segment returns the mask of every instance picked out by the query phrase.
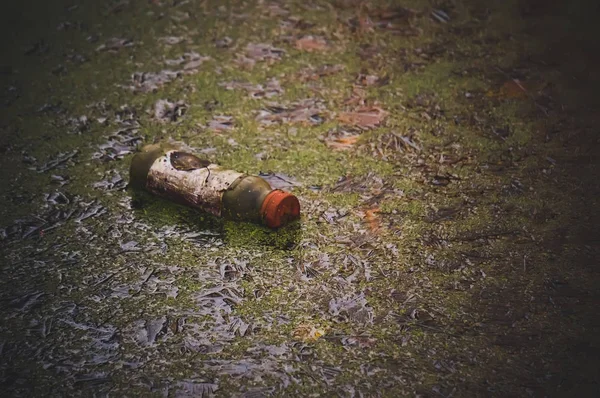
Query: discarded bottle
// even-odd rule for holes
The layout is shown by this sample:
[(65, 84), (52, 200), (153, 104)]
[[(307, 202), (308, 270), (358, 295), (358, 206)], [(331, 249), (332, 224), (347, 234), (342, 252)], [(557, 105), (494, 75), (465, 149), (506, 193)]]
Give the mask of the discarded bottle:
[(261, 223), (271, 228), (278, 228), (300, 217), (300, 207), (298, 199), (292, 194), (277, 189), (273, 190), (268, 182), (259, 177), (224, 169), (217, 165), (201, 159), (190, 153), (185, 152), (170, 144), (155, 144), (146, 146), (133, 157), (130, 169), (130, 185), (135, 188), (144, 189), (159, 196), (220, 216), (235, 220)]

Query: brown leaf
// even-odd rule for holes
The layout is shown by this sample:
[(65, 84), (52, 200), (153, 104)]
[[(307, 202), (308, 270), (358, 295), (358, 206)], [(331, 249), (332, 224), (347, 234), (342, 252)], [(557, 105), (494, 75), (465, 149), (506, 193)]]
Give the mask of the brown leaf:
[(285, 50), (271, 46), (273, 45), (262, 43), (249, 43), (246, 47), (244, 53), (237, 54), (234, 63), (246, 69), (252, 69), (257, 62), (266, 62), (270, 64), (280, 60), (285, 53)]
[(216, 115), (208, 124), (208, 129), (216, 132), (220, 132), (232, 130), (234, 126), (234, 122), (233, 117), (229, 116), (221, 115)]
[(325, 136), (320, 139), (330, 148), (337, 151), (342, 151), (349, 150), (353, 148), (357, 142), (360, 135), (360, 130), (356, 129), (351, 129), (336, 128), (329, 130)]
[(514, 80), (509, 80), (504, 83), (498, 92), (498, 96), (506, 98), (525, 98), (527, 95), (527, 90), (524, 85), (525, 84), (516, 79), (512, 79)]
[(307, 342), (313, 341), (317, 340), (325, 334), (325, 332), (323, 329), (319, 329), (314, 326), (309, 324), (303, 323), (304, 324), (299, 324), (296, 328), (292, 333), (293, 338), (299, 340)]
[(381, 226), (381, 222), (378, 214), (380, 210), (379, 208), (372, 208), (374, 209), (369, 209), (364, 212), (364, 219), (368, 226), (371, 232), (377, 232), (380, 230)]
[(329, 47), (327, 43), (324, 38), (312, 36), (308, 35), (296, 40), (295, 45), (297, 49), (310, 52), (315, 51), (323, 51), (328, 49)]
[(126, 47), (130, 47), (134, 44), (132, 40), (123, 38), (119, 38), (113, 37), (103, 44), (97, 47), (96, 50), (97, 52), (106, 51), (111, 52), (115, 52), (120, 49)]
[(379, 80), (379, 77), (374, 75), (370, 75), (364, 74), (361, 73), (357, 78), (357, 83), (363, 86), (372, 86), (377, 84)]
[(344, 102), (345, 105), (353, 105), (357, 106), (359, 105), (364, 106), (365, 103), (366, 91), (362, 88), (356, 85), (353, 85), (351, 97), (347, 99)]
[(375, 128), (380, 125), (389, 113), (377, 106), (366, 106), (358, 108), (355, 112), (341, 112), (338, 116), (338, 120), (342, 123), (359, 127), (365, 129)]
[(327, 141), (326, 144), (331, 148), (335, 150), (348, 150), (352, 148), (356, 143), (358, 139), (358, 135), (354, 136), (344, 137), (337, 138), (331, 141)]
[(183, 101), (178, 101), (174, 103), (163, 99), (159, 99), (154, 106), (154, 117), (158, 120), (162, 122), (173, 122), (177, 121), (180, 117), (184, 115), (188, 107), (188, 105)]
[(365, 73), (360, 73), (357, 77), (356, 83), (361, 86), (367, 87), (372, 86), (382, 86), (389, 83), (389, 77), (385, 76), (382, 77), (374, 75), (370, 75)]
[(245, 51), (245, 55), (251, 59), (256, 61), (275, 60), (279, 60), (285, 52), (285, 50), (278, 48), (271, 46), (273, 45), (262, 43), (249, 43), (246, 47)]
[(329, 76), (344, 70), (346, 66), (338, 64), (334, 65), (326, 64), (316, 68), (310, 67), (302, 69), (298, 74), (299, 75), (299, 79), (303, 81), (316, 80), (323, 77)]
[(326, 112), (326, 110), (322, 102), (314, 99), (304, 99), (285, 106), (279, 104), (271, 103), (266, 107), (260, 111), (256, 118), (259, 123), (263, 125), (271, 125), (275, 123), (288, 123), (292, 124), (297, 123), (311, 125), (323, 123)]
[(417, 11), (409, 8), (401, 7), (397, 7), (381, 9), (372, 9), (367, 2), (363, 2), (355, 17), (348, 20), (348, 22), (353, 31), (361, 34), (374, 32), (376, 30), (385, 30), (396, 34), (400, 34), (406, 36), (412, 36), (420, 34), (420, 29), (412, 26), (411, 22), (415, 16), (421, 14)]
[(491, 90), (486, 94), (491, 97), (508, 98), (517, 99), (521, 99), (525, 98), (534, 93), (541, 90), (544, 85), (539, 83), (522, 81), (518, 79), (510, 79), (503, 83), (503, 84), (497, 91)]
[(359, 15), (361, 16), (358, 16), (358, 30), (360, 33), (364, 33), (371, 32), (375, 29), (373, 29), (374, 24), (368, 16)]
[(261, 84), (255, 84), (239, 82), (235, 81), (218, 83), (218, 85), (224, 87), (228, 90), (240, 89), (244, 90), (248, 93), (251, 98), (270, 98), (279, 94), (283, 93), (283, 89), (280, 84), (280, 83), (276, 78), (272, 78), (265, 83), (264, 86)]
[(273, 172), (266, 173), (260, 172), (259, 176), (270, 184), (273, 189), (279, 189), (292, 190), (293, 188), (302, 186), (302, 184), (294, 178), (285, 174), (281, 173), (271, 173)]

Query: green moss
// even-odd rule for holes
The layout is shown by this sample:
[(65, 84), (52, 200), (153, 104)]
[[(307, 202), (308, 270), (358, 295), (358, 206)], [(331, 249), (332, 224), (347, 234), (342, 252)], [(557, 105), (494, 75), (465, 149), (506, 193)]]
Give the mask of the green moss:
[(285, 250), (291, 248), (299, 242), (302, 238), (303, 232), (301, 224), (302, 220), (285, 226), (275, 231), (265, 227), (251, 223), (228, 221), (224, 221), (224, 227), (225, 237), (227, 244), (236, 247), (250, 247), (255, 246), (259, 247), (263, 246), (281, 250)]

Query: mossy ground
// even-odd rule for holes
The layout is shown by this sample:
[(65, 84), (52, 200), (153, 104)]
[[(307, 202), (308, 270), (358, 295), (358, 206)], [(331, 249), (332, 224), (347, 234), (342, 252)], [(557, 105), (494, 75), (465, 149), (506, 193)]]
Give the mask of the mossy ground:
[[(132, 0), (103, 2), (12, 2), (3, 5), (0, 128), (1, 225), (4, 229), (0, 275), (0, 382), (5, 393), (16, 396), (56, 395), (279, 396), (534, 396), (593, 395), (600, 391), (598, 356), (598, 187), (597, 88), (594, 25), (587, 17), (595, 6), (580, 1), (561, 7), (534, 0), (501, 3), (415, 0), (403, 3), (340, 1), (241, 2)], [(253, 174), (268, 172), (286, 174), (302, 185), (293, 190), (301, 200), (302, 222), (273, 232), (256, 225), (221, 220), (137, 192), (93, 186), (115, 170), (126, 178), (131, 153), (119, 160), (94, 160), (93, 155), (122, 124), (124, 112), (134, 118), (139, 141), (181, 140), (223, 166)], [(191, 51), (212, 59), (150, 92), (131, 92), (132, 74), (182, 68), (164, 63)], [(258, 112), (287, 107), (307, 98), (322, 106), (313, 119), (262, 125)], [(342, 124), (340, 114), (362, 106), (376, 106), (388, 112), (381, 124), (362, 128)], [(72, 209), (76, 216), (98, 202), (106, 212), (80, 220), (67, 219), (52, 230), (14, 233), (15, 228), (45, 223)], [(233, 81), (264, 85), (276, 78), (284, 91), (270, 98), (253, 98), (243, 89), (228, 90), (221, 84)], [(248, 67), (240, 57), (250, 43), (266, 43), (286, 52)], [(160, 122), (152, 114), (158, 99), (186, 102), (187, 112), (175, 122)], [(75, 159), (45, 173), (32, 170), (57, 156), (78, 149)], [(310, 52), (297, 48), (296, 40), (311, 35), (325, 39), (327, 48)], [(329, 142), (339, 128), (360, 136), (341, 151)], [(215, 116), (233, 116), (234, 129), (218, 131), (207, 126)], [(95, 50), (112, 38), (130, 39), (133, 45), (109, 51)], [(59, 190), (71, 201), (52, 205), (43, 195)], [(324, 65), (344, 67), (331, 75), (313, 76)], [(450, 16), (447, 24), (434, 20), (438, 9)], [(365, 74), (377, 77), (380, 84), (362, 84)], [(312, 340), (304, 331), (323, 330), (324, 336)], [(57, 185), (53, 174), (68, 178), (68, 185)]]

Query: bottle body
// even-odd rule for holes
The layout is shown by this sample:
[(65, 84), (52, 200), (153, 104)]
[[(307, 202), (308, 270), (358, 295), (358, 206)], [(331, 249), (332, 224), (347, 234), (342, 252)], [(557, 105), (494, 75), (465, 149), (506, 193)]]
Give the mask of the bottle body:
[(169, 144), (145, 146), (133, 159), (130, 170), (131, 184), (134, 188), (145, 189), (157, 195), (182, 204), (197, 208), (215, 215), (235, 220), (262, 223), (272, 228), (277, 228), (300, 217), (300, 209), (298, 199), (293, 195), (279, 190), (275, 190), (262, 178), (222, 168), (215, 164), (200, 159), (192, 154), (181, 151)]

